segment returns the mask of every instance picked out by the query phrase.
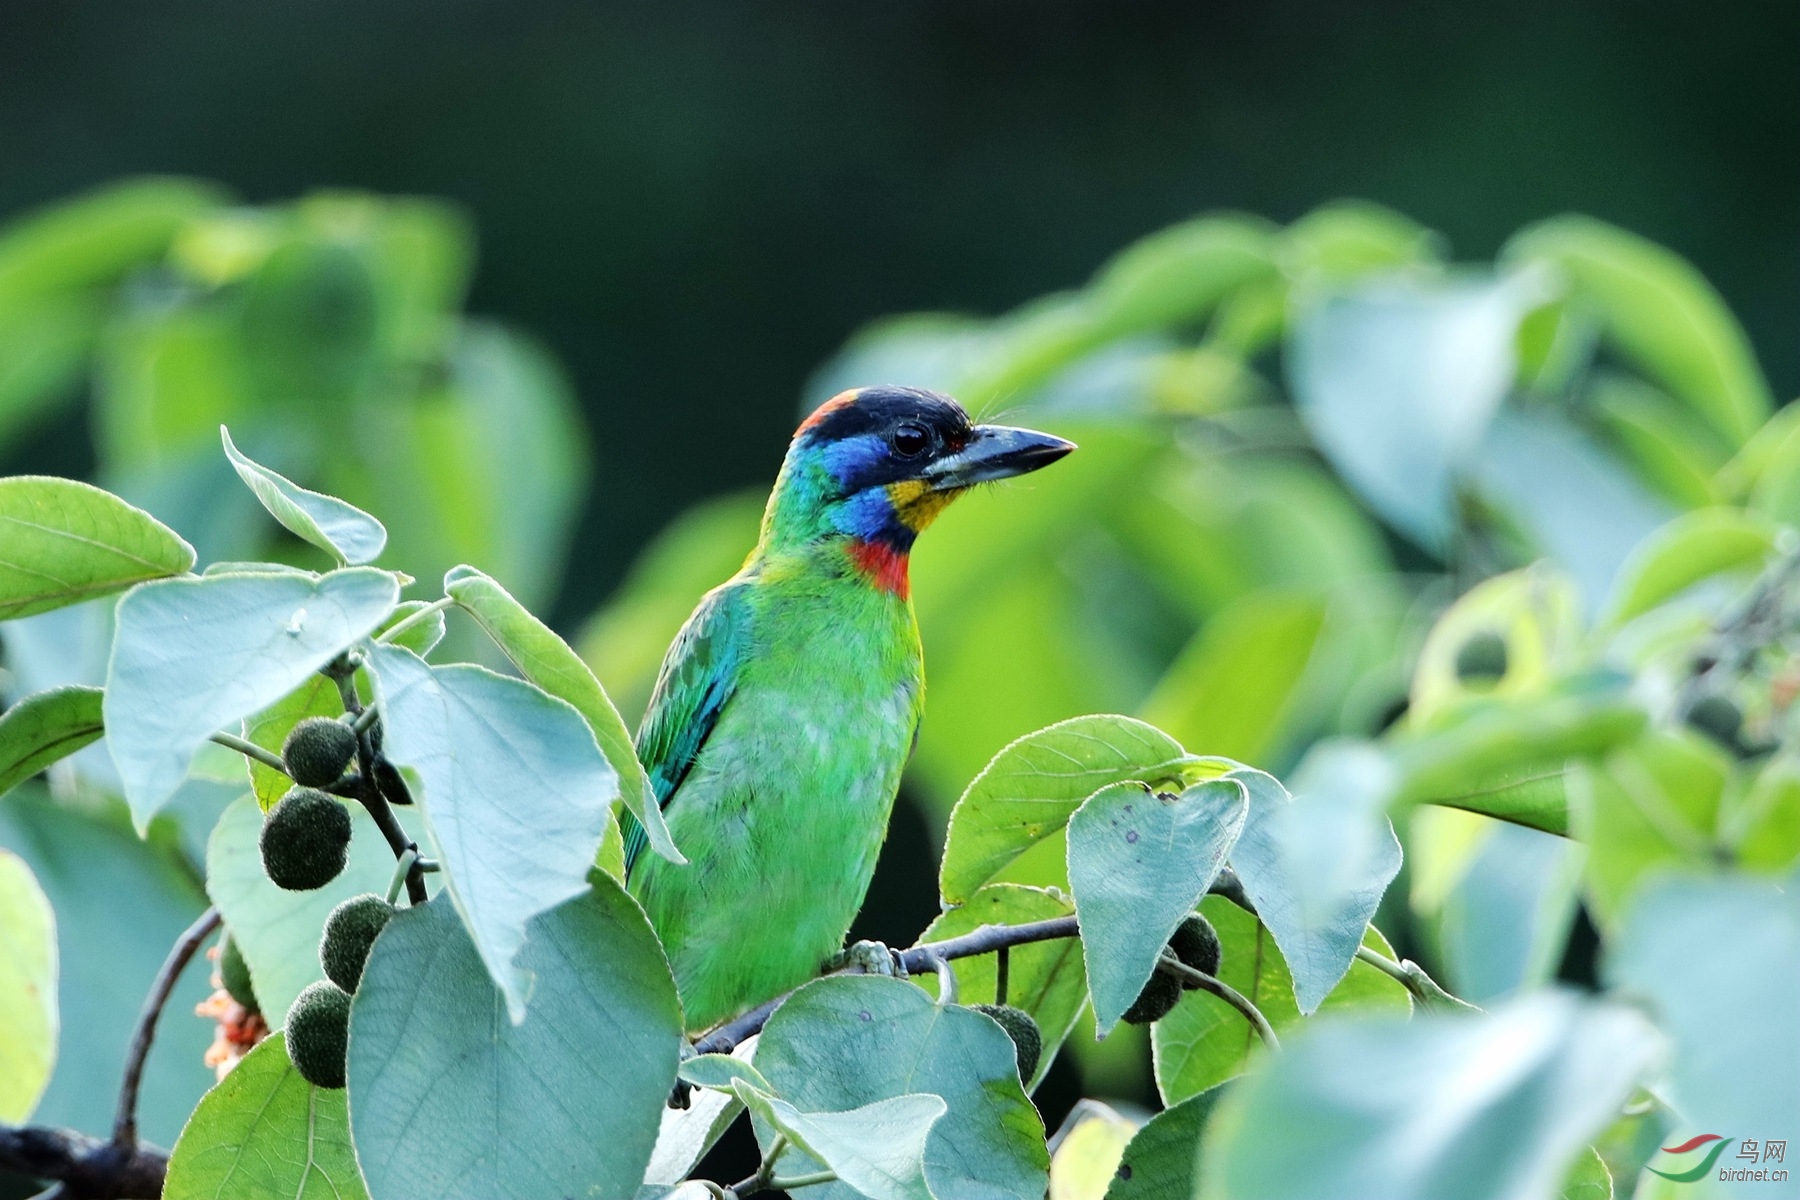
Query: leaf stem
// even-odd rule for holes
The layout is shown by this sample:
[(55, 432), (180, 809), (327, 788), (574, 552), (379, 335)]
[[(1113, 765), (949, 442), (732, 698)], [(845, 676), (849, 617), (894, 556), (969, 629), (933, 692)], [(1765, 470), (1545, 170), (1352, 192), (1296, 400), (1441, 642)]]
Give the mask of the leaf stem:
[(805, 1186), (835, 1182), (839, 1178), (835, 1172), (826, 1170), (813, 1173), (783, 1177), (779, 1176), (771, 1178), (766, 1185), (769, 1190), (780, 1191), (788, 1191)]
[(1359, 946), (1355, 954), (1356, 959), (1375, 967), (1401, 983), (1424, 1008), (1438, 1011), (1459, 1012), (1482, 1012), (1480, 1008), (1453, 995), (1436, 983), (1423, 968), (1411, 960), (1394, 961), (1365, 946)]
[(415, 847), (408, 847), (399, 858), (385, 893), (385, 900), (390, 905), (394, 904), (402, 887), (410, 875), (414, 864), (419, 861), (420, 855)]
[(212, 734), (210, 741), (238, 752), (283, 775), (288, 775), (285, 763), (279, 756), (241, 737), (221, 731)]
[(1269, 1051), (1280, 1052), (1281, 1046), (1273, 1028), (1254, 1003), (1223, 981), (1187, 965), (1166, 952), (1158, 962), (1158, 968), (1218, 997), (1236, 1009), (1249, 1022)]
[(430, 603), (412, 613), (383, 632), (374, 639), (379, 644), (389, 644), (399, 635), (412, 627), (453, 606), (457, 601), (447, 596)]
[(111, 1143), (121, 1156), (129, 1156), (137, 1144), (136, 1112), (144, 1065), (155, 1034), (156, 1025), (179, 976), (203, 941), (220, 926), (221, 918), (217, 907), (208, 907), (180, 936), (165, 959), (144, 1002), (129, 1048), (117, 1104)]
[(1004, 1006), (1007, 1002), (1009, 987), (1010, 959), (1010, 946), (1001, 946), (996, 953), (996, 969), (995, 1006)]

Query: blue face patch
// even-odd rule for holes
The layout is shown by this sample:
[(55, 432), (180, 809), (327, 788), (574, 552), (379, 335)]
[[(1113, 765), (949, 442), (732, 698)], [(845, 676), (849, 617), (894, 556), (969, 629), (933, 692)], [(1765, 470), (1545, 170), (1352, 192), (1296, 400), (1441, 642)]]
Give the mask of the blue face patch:
[(820, 447), (817, 452), (826, 468), (846, 492), (855, 492), (861, 489), (860, 480), (874, 474), (874, 469), (888, 459), (890, 451), (885, 438), (875, 434), (865, 434), (827, 443)]
[(873, 487), (852, 494), (844, 500), (830, 506), (828, 519), (837, 531), (866, 541), (893, 540), (904, 530), (907, 544), (911, 543), (910, 530), (905, 529), (884, 487)]

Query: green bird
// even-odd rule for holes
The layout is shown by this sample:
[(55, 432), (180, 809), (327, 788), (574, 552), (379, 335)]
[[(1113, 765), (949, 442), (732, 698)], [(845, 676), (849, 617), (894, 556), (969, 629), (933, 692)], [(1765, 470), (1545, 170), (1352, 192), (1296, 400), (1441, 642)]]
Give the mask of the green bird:
[(686, 866), (643, 855), (644, 831), (627, 819), (626, 877), (669, 953), (690, 1032), (704, 1031), (810, 979), (838, 951), (866, 893), (923, 709), (923, 655), (908, 585), (908, 556), (917, 536), (951, 500), (972, 486), (1035, 471), (1076, 448), (1064, 439), (1023, 429), (975, 424), (954, 400), (930, 391), (884, 385), (843, 393), (819, 408), (795, 433), (765, 511), (758, 544), (739, 573), (704, 597), (669, 649), (636, 740), (638, 751)]

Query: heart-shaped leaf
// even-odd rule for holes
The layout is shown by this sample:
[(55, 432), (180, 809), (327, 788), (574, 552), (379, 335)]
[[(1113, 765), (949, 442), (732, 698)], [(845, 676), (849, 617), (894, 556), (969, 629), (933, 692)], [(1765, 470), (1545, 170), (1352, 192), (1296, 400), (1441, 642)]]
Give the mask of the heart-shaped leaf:
[(290, 574), (226, 575), (165, 580), (140, 586), (120, 600), (104, 705), (107, 741), (140, 831), (181, 783), (199, 747), (214, 733), (276, 702), (378, 625), (397, 603), (399, 584), (391, 573), (370, 568), (349, 568), (314, 579)]
[(369, 657), (385, 728), (383, 754), (411, 777), (434, 855), (443, 866), (447, 889), (492, 976), (504, 993), (513, 1023), (523, 1020), (531, 985), (528, 972), (515, 962), (532, 918), (583, 892), (617, 792), (617, 774), (600, 752), (589, 726), (573, 707), (530, 684), (471, 665), (430, 666), (406, 649), (377, 645)]
[(1244, 784), (1230, 778), (1194, 785), (1178, 795), (1160, 794), (1137, 782), (1118, 783), (1095, 792), (1069, 821), (1068, 860), (1098, 1037), (1108, 1034), (1148, 982), (1169, 936), (1206, 893), (1243, 828), (1248, 805)]

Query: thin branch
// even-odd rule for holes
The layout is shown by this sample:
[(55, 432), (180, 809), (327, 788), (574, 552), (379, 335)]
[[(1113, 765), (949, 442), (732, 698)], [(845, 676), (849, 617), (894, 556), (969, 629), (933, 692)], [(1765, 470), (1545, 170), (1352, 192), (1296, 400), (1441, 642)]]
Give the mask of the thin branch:
[(212, 742), (236, 751), (280, 773), (284, 776), (288, 775), (286, 764), (279, 756), (243, 738), (221, 731), (211, 735)]
[(724, 1190), (727, 1196), (741, 1198), (770, 1189), (777, 1159), (789, 1146), (789, 1138), (784, 1134), (777, 1133), (767, 1152), (763, 1156), (755, 1173)]
[[(407, 834), (395, 815), (376, 778), (375, 769), (376, 758), (370, 728), (357, 729), (357, 761), (360, 784), (356, 797), (375, 821), (398, 861), (412, 853), (413, 859), (405, 876), (409, 903), (414, 906), (422, 905), (429, 898), (419, 864), (417, 844)], [(353, 670), (330, 672), (338, 685), (346, 712), (359, 717), (364, 713), (356, 687)]]
[(1479, 1012), (1483, 1010), (1453, 995), (1436, 983), (1423, 968), (1411, 960), (1396, 962), (1365, 946), (1358, 946), (1355, 958), (1379, 969), (1405, 986), (1422, 1007), (1439, 1011), (1460, 1012)]
[(220, 926), (221, 918), (217, 909), (209, 906), (179, 938), (164, 961), (146, 998), (131, 1042), (117, 1104), (112, 1143), (122, 1153), (127, 1154), (136, 1147), (136, 1109), (145, 1061), (153, 1040), (158, 1019), (178, 978), (203, 941)]
[(835, 1182), (839, 1178), (835, 1172), (827, 1170), (807, 1174), (782, 1177), (773, 1177), (768, 1181), (767, 1188), (773, 1191), (789, 1191), (806, 1186)]
[(61, 1196), (86, 1200), (140, 1200), (161, 1195), (168, 1161), (166, 1152), (142, 1143), (126, 1151), (111, 1142), (69, 1130), (36, 1127), (18, 1128), (0, 1125), (0, 1171), (30, 1178), (56, 1180), (62, 1185)]
[(1158, 968), (1218, 997), (1233, 1007), (1248, 1021), (1269, 1050), (1279, 1052), (1281, 1047), (1274, 1030), (1260, 1010), (1246, 997), (1222, 981), (1183, 963), (1166, 952), (1158, 962)]

